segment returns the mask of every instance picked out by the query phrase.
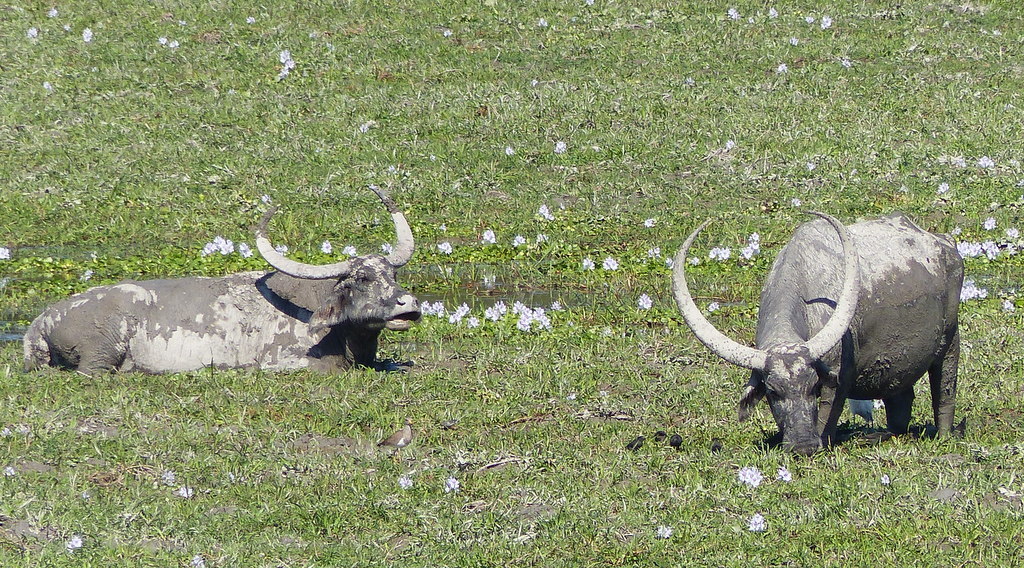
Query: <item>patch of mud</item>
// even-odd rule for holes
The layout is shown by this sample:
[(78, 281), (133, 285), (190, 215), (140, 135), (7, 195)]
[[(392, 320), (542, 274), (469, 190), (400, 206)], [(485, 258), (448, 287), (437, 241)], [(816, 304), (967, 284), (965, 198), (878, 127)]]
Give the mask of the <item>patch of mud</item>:
[(278, 538), (281, 545), (292, 547), (302, 548), (307, 546), (307, 543), (302, 539), (296, 536), (289, 535), (285, 535)]
[(984, 497), (982, 502), (989, 507), (995, 510), (1000, 511), (1008, 509), (1024, 509), (1024, 495), (1016, 491), (1006, 488), (1000, 487), (997, 493), (988, 495)]
[(556, 516), (560, 511), (560, 507), (551, 504), (535, 502), (526, 504), (516, 512), (516, 516), (526, 522), (538, 522), (547, 520)]
[(26, 461), (15, 464), (13, 467), (17, 473), (48, 473), (56, 471), (56, 467), (52, 465), (35, 461)]
[(113, 438), (118, 437), (120, 433), (118, 427), (107, 424), (96, 418), (77, 419), (77, 429), (80, 433), (92, 435), (98, 435), (102, 437)]
[(960, 492), (951, 488), (939, 488), (929, 494), (930, 497), (941, 502), (950, 502), (956, 499), (960, 494)]
[(14, 544), (23, 550), (39, 551), (44, 544), (60, 539), (59, 529), (49, 525), (38, 527), (26, 520), (12, 518), (0, 515), (0, 541), (5, 541)]
[(155, 477), (155, 471), (152, 467), (143, 465), (127, 465), (121, 464), (112, 469), (104, 471), (99, 471), (89, 475), (87, 479), (94, 484), (101, 487), (122, 486), (126, 477), (131, 476), (137, 479), (144, 477)]

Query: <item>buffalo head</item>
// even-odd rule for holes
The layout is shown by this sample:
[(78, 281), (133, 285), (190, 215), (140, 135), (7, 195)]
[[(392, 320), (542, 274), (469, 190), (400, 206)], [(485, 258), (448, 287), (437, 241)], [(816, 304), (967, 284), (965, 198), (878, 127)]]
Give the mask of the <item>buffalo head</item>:
[[(397, 244), (389, 255), (364, 255), (327, 265), (310, 265), (287, 258), (275, 250), (267, 237), (266, 228), (277, 207), (272, 208), (263, 217), (256, 231), (256, 246), (262, 257), (279, 272), (266, 278), (266, 285), (276, 294), (311, 312), (308, 320), (310, 332), (317, 333), (326, 330), (344, 330), (348, 349), (361, 364), (359, 352), (375, 352), (377, 337), (382, 329), (405, 330), (421, 317), (418, 300), (396, 283), (396, 269), (407, 263), (414, 250), (413, 236), (404, 215), (389, 196), (376, 186), (370, 186), (390, 211), (397, 234)], [(360, 346), (353, 343), (360, 341), (373, 343)]]
[[(750, 369), (752, 373), (739, 405), (739, 420), (745, 420), (759, 399), (766, 398), (781, 432), (784, 446), (798, 453), (811, 454), (821, 447), (818, 398), (823, 388), (835, 388), (834, 376), (821, 361), (822, 357), (839, 343), (855, 315), (859, 291), (857, 256), (847, 230), (838, 220), (825, 214), (812, 213), (827, 220), (838, 233), (843, 247), (844, 263), (844, 283), (834, 312), (823, 328), (811, 338), (793, 336), (791, 341), (752, 348), (733, 341), (717, 330), (704, 316), (694, 303), (686, 284), (685, 271), (688, 250), (697, 235), (709, 222), (703, 224), (690, 234), (675, 257), (673, 271), (673, 286), (675, 298), (685, 320), (700, 342), (726, 361)], [(759, 325), (789, 326), (793, 314), (775, 314), (778, 319), (759, 321)], [(797, 322), (794, 328), (807, 325)], [(766, 285), (783, 285), (784, 282)]]

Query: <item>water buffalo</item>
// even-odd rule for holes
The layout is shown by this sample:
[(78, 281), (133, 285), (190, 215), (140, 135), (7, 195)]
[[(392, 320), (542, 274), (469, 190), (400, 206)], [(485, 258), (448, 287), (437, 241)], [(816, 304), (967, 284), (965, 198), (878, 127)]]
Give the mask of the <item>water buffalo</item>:
[(782, 436), (783, 445), (796, 453), (809, 454), (832, 442), (845, 399), (884, 399), (888, 429), (896, 435), (908, 431), (915, 383), (926, 371), (929, 376), (934, 419), (940, 436), (952, 430), (959, 354), (958, 311), (964, 263), (949, 238), (926, 232), (900, 213), (846, 227), (828, 215), (816, 213), (821, 219), (802, 224), (774, 262), (761, 294), (756, 333), (756, 349), (734, 342), (713, 327), (694, 304), (685, 280), (687, 251), (706, 222), (689, 236), (676, 255), (673, 273), (674, 296), (687, 324), (703, 344), (728, 362), (753, 370), (739, 405), (739, 419), (744, 421), (761, 398), (766, 397)]
[(328, 265), (312, 265), (296, 262), (275, 251), (267, 237), (266, 228), (275, 209), (268, 210), (256, 231), (256, 244), (260, 253), (277, 271), (240, 273), (218, 278), (187, 278), (126, 282), (96, 287), (51, 306), (32, 322), (23, 340), (26, 371), (49, 365), (73, 369), (88, 375), (106, 371), (134, 371), (148, 373), (181, 372), (205, 367), (282, 369), (309, 368), (332, 373), (356, 364), (374, 366), (379, 334), (385, 329), (405, 330), (421, 316), (417, 299), (397, 285), (394, 272), (411, 258), (415, 244), (405, 217), (388, 195), (371, 185), (391, 213), (399, 241), (389, 256), (365, 255)]

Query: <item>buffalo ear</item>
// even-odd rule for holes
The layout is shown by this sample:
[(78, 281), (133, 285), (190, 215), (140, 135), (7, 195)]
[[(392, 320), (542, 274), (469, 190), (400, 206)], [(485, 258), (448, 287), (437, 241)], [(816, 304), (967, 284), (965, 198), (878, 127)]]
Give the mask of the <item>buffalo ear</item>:
[(838, 373), (834, 372), (829, 365), (819, 360), (814, 362), (813, 366), (821, 381), (823, 387), (834, 389), (838, 387), (839, 381)]
[(335, 290), (336, 280), (315, 280), (301, 279), (279, 272), (273, 272), (261, 279), (264, 285), (280, 298), (298, 307), (311, 312), (315, 312), (336, 294)]
[(320, 306), (311, 316), (309, 320), (310, 332), (315, 333), (327, 328), (341, 324), (347, 319), (344, 307), (344, 300), (342, 296), (337, 296)]
[(738, 405), (738, 418), (740, 422), (746, 421), (750, 416), (755, 406), (765, 395), (764, 381), (753, 374), (750, 379)]

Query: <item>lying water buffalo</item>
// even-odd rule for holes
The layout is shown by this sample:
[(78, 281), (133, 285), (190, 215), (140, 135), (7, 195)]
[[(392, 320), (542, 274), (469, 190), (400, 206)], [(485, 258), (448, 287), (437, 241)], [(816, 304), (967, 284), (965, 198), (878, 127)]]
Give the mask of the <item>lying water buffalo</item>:
[(739, 406), (740, 421), (746, 419), (759, 399), (766, 397), (780, 430), (785, 448), (807, 455), (832, 442), (845, 399), (884, 399), (888, 430), (898, 434), (908, 431), (915, 382), (927, 371), (929, 375), (934, 419), (940, 436), (950, 432), (953, 422), (959, 352), (958, 311), (964, 262), (948, 238), (928, 233), (900, 214), (855, 224), (847, 229), (833, 217), (817, 213), (822, 219), (802, 224), (776, 259), (761, 294), (755, 349), (729, 340), (707, 321), (692, 300), (685, 279), (687, 251), (705, 223), (688, 237), (675, 258), (673, 277), (675, 298), (687, 324), (703, 344), (728, 362), (753, 370)]
[(75, 369), (87, 375), (103, 371), (178, 372), (206, 367), (283, 369), (310, 368), (329, 372), (345, 369), (354, 364), (374, 366), (379, 333), (385, 328), (404, 330), (421, 316), (417, 299), (395, 283), (395, 270), (409, 261), (414, 249), (413, 237), (404, 215), (386, 194), (371, 185), (391, 213), (399, 239), (390, 256), (366, 255), (323, 266), (298, 263), (276, 252), (265, 235), (273, 209), (267, 212), (255, 234), (258, 251), (278, 271), (241, 273), (219, 278), (189, 278), (127, 282), (94, 288), (53, 305), (33, 321), (24, 338), (25, 369), (32, 370), (46, 365)]

